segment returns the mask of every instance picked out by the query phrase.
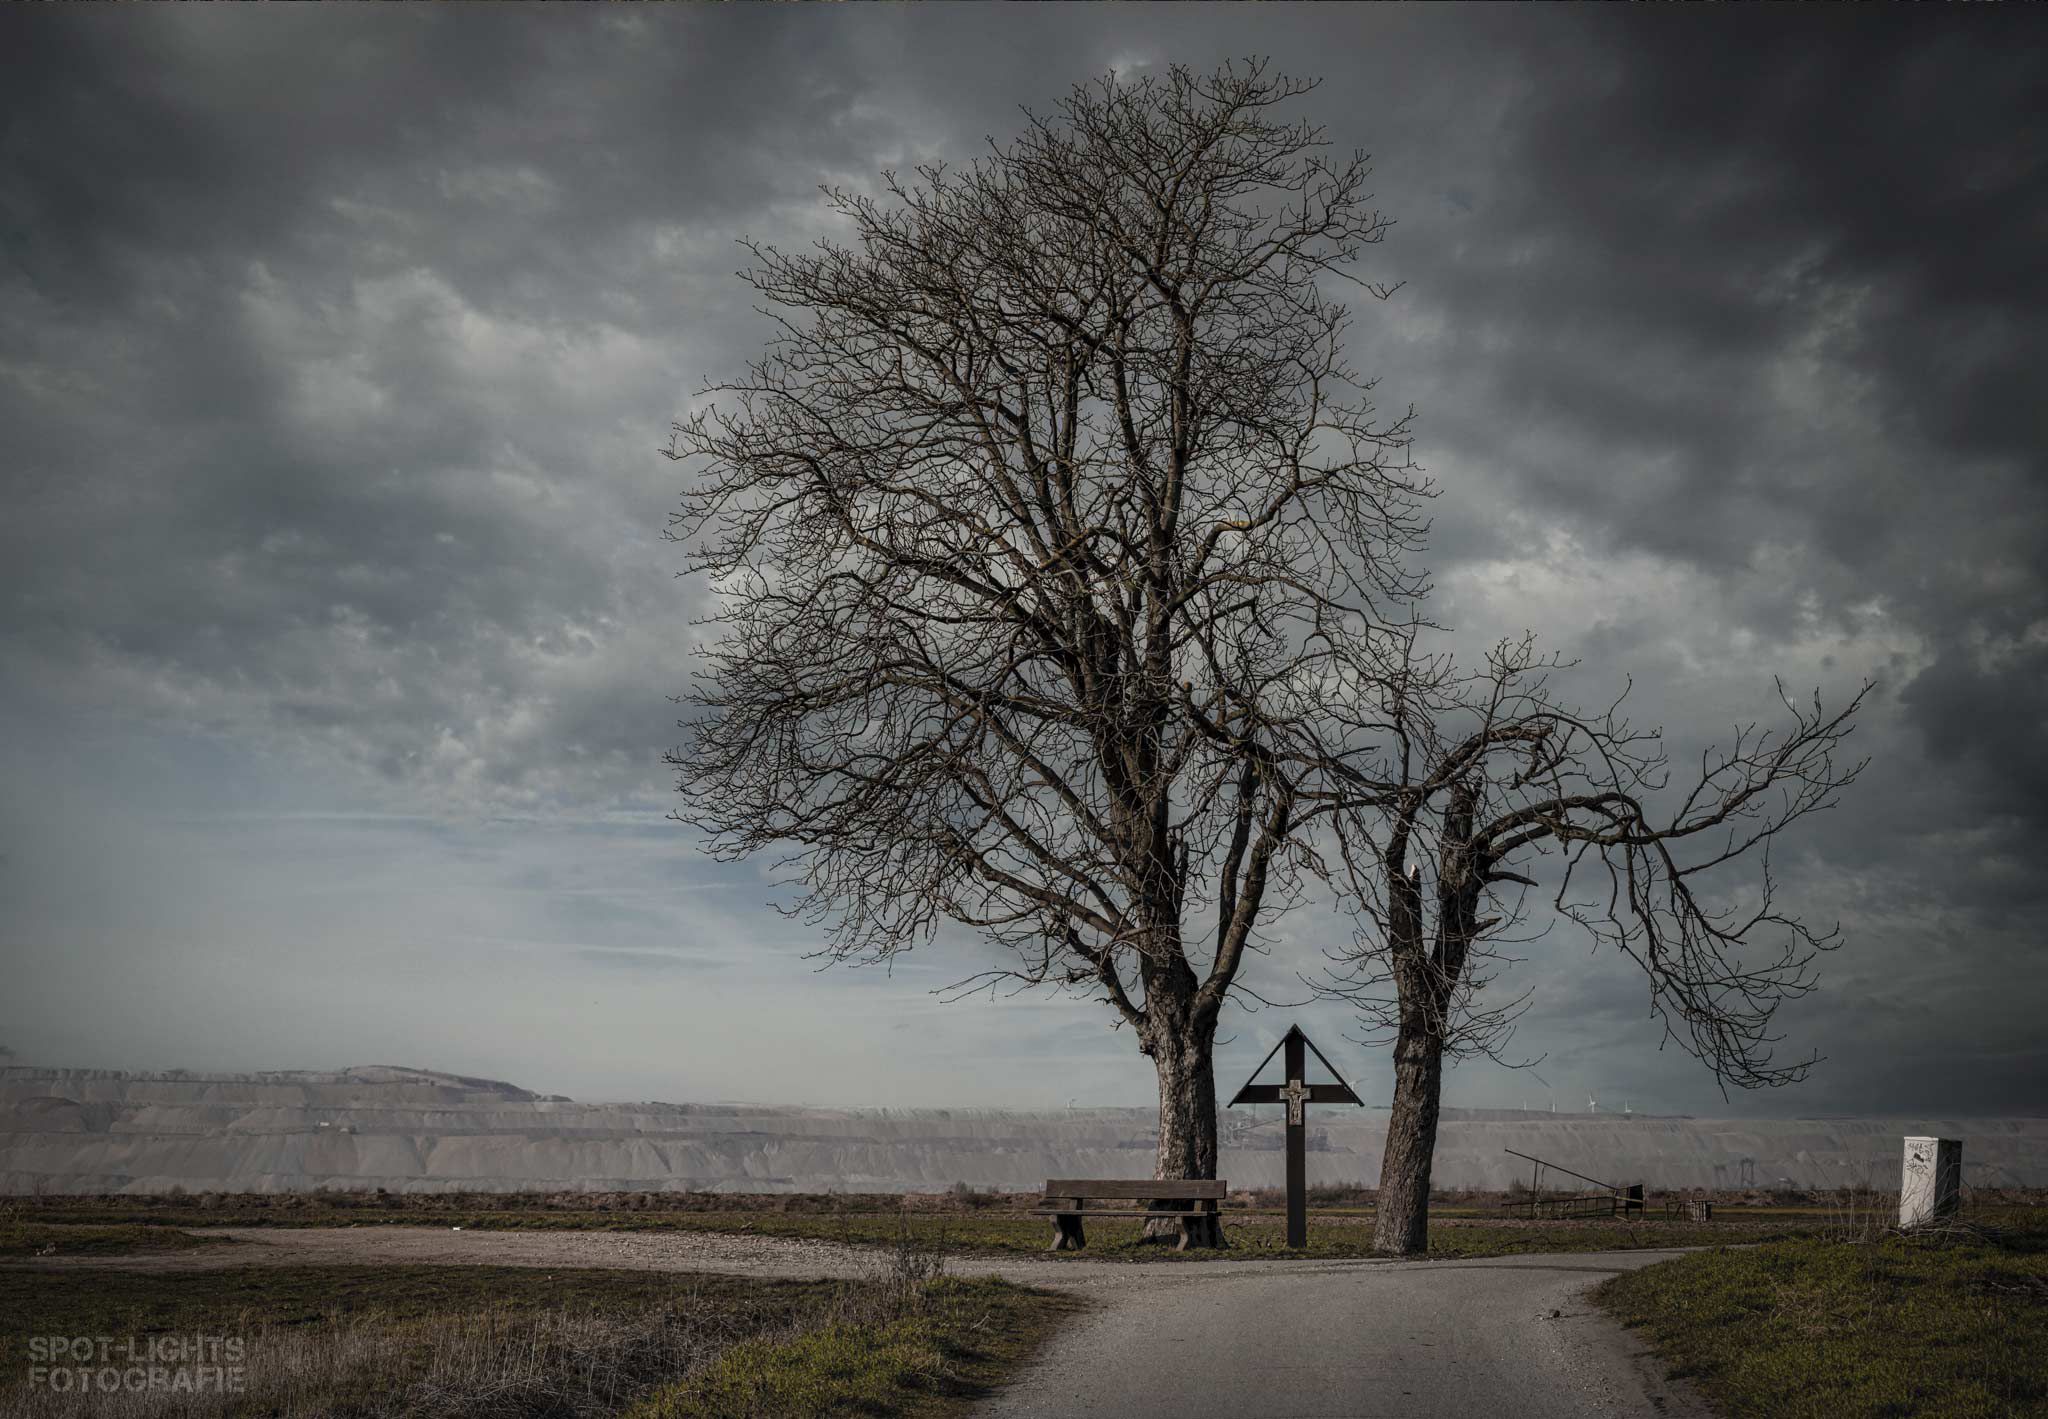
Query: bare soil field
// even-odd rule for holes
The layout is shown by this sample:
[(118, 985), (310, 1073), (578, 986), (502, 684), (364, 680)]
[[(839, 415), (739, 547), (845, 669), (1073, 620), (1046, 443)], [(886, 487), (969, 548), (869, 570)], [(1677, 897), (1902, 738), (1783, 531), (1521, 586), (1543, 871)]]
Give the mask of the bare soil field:
[(524, 1231), (405, 1226), (342, 1227), (208, 1229), (188, 1235), (234, 1244), (144, 1251), (123, 1255), (56, 1252), (24, 1263), (59, 1269), (99, 1268), (133, 1272), (212, 1270), (249, 1266), (366, 1265), (468, 1265), (632, 1271), (696, 1271), (741, 1273), (765, 1277), (858, 1277), (874, 1270), (870, 1249), (824, 1241), (698, 1231), (622, 1232), (574, 1230)]

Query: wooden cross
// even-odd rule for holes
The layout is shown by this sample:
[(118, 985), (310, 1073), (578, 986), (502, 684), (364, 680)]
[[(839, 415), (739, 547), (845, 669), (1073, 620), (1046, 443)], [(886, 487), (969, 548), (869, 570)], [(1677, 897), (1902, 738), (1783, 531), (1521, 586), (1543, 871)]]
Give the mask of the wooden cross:
[[(1285, 1102), (1287, 1107), (1286, 1160), (1287, 1192), (1287, 1245), (1298, 1250), (1306, 1245), (1305, 1110), (1308, 1103), (1363, 1103), (1298, 1027), (1292, 1027), (1250, 1077), (1254, 1079), (1284, 1047), (1286, 1085), (1260, 1085), (1247, 1081), (1230, 1104)], [(1305, 1057), (1311, 1051), (1338, 1082), (1334, 1084), (1305, 1084)]]

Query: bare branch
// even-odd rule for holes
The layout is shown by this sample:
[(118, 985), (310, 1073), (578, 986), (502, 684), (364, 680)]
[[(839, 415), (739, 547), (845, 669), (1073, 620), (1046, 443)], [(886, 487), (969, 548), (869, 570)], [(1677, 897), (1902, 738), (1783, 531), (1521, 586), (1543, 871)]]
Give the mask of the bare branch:
[[(1430, 717), (1405, 719), (1401, 760), (1384, 765), (1389, 777), (1410, 785), (1386, 812), (1386, 895), (1401, 894), (1401, 856), (1419, 841), (1437, 878), (1434, 936), (1419, 918), (1374, 919), (1345, 960), (1384, 962), (1380, 972), (1336, 971), (1330, 991), (1358, 1001), (1366, 1018), (1395, 1021), (1407, 1009), (1414, 1028), (1436, 1033), (1455, 1051), (1477, 1040), (1487, 1054), (1502, 1040), (1502, 1017), (1477, 1005), (1469, 976), (1453, 968), (1461, 950), (1483, 960), (1487, 936), (1524, 918), (1520, 901), (1494, 918), (1477, 915), (1500, 884), (1537, 888), (1536, 865), (1551, 851), (1564, 850), (1550, 909), (1639, 966), (1650, 985), (1650, 1006), (1676, 1042), (1706, 1063), (1725, 1086), (1766, 1087), (1801, 1079), (1813, 1061), (1778, 1062), (1769, 1023), (1778, 1004), (1812, 990), (1814, 957), (1838, 944), (1835, 930), (1815, 931), (1777, 909), (1768, 849), (1780, 832), (1831, 805), (1864, 765), (1838, 759), (1868, 685), (1836, 713), (1795, 704), (1778, 688), (1791, 722), (1779, 731), (1739, 725), (1726, 749), (1703, 754), (1695, 780), (1674, 795), (1660, 732), (1634, 730), (1621, 715), (1621, 698), (1594, 715), (1561, 706), (1548, 688), (1558, 662), (1540, 657), (1526, 638), (1494, 647), (1483, 670), (1461, 674), (1443, 661), (1408, 656), (1379, 694), (1395, 705), (1429, 705)], [(1693, 881), (1754, 854), (1760, 865), (1756, 905), (1744, 913), (1716, 909), (1698, 894)], [(1382, 978), (1398, 987), (1393, 998), (1374, 994), (1369, 983)]]
[(972, 926), (1014, 953), (1009, 969), (963, 982), (1097, 990), (1157, 1059), (1202, 1057), (1261, 930), (1352, 855), (1360, 805), (1379, 793), (1381, 723), (1359, 717), (1356, 686), (1378, 679), (1420, 622), (1403, 554), (1420, 542), (1428, 485), (1407, 460), (1407, 418), (1380, 419), (1340, 351), (1348, 316), (1318, 282), (1333, 275), (1383, 298), (1348, 269), (1390, 224), (1368, 205), (1365, 158), (1333, 159), (1319, 130), (1273, 112), (1307, 87), (1253, 63), (1086, 85), (974, 164), (886, 175), (879, 195), (827, 190), (852, 239), (793, 253), (750, 241), (748, 279), (777, 325), (768, 350), (675, 427), (669, 453), (695, 474), (669, 529), (717, 599), (681, 745), (671, 756), (690, 821), (722, 857), (786, 851), (795, 912), (823, 927), (830, 959), (887, 960), (954, 922)]

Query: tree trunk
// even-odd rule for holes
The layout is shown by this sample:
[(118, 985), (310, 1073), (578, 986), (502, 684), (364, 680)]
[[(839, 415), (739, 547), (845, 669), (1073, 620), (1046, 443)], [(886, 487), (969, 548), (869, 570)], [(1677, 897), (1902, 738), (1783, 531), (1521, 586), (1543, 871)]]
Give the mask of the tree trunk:
[(1428, 1204), (1434, 1146), (1438, 1127), (1442, 1076), (1442, 1036), (1419, 1021), (1403, 1021), (1396, 1043), (1395, 1060), (1396, 1082), (1380, 1181), (1374, 1249), (1381, 1253), (1417, 1257), (1427, 1250)]
[(1163, 1044), (1153, 1052), (1159, 1088), (1159, 1133), (1155, 1177), (1159, 1179), (1213, 1179), (1216, 1174), (1218, 1152), (1216, 1102), (1211, 1042), (1205, 1039), (1187, 1039), (1174, 1049)]
[[(1212, 1052), (1213, 1030), (1192, 1026), (1155, 1036), (1152, 1053), (1157, 1074), (1159, 1094), (1159, 1128), (1155, 1178), (1163, 1180), (1215, 1179), (1218, 1159), (1217, 1115)], [(1145, 1241), (1178, 1241), (1182, 1234), (1179, 1222), (1164, 1218), (1147, 1223)]]

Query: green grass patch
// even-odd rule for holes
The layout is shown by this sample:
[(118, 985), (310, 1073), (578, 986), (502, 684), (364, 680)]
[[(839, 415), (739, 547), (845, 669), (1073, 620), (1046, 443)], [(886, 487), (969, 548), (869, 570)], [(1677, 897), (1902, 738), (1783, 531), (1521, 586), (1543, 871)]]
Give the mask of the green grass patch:
[(181, 1250), (211, 1245), (232, 1245), (228, 1238), (195, 1236), (178, 1228), (160, 1225), (60, 1225), (40, 1222), (0, 1221), (0, 1258), (91, 1255), (100, 1256)]
[(995, 1281), (947, 1279), (923, 1286), (908, 1313), (892, 1320), (840, 1322), (791, 1339), (753, 1341), (732, 1348), (702, 1374), (667, 1389), (630, 1411), (628, 1419), (793, 1419), (842, 1414), (917, 1417), (955, 1414), (988, 1394), (1037, 1350), (1063, 1320), (1084, 1307), (1076, 1298)]
[(1561, 1222), (1536, 1223), (1523, 1226), (1431, 1224), (1428, 1255), (1432, 1259), (1483, 1258), (1527, 1254), (1552, 1254), (1722, 1246), (1734, 1241), (1756, 1240), (1775, 1234), (1768, 1228), (1738, 1229), (1729, 1225), (1652, 1221), (1604, 1221), (1585, 1223)]
[(1914, 1415), (1938, 1419), (1994, 1419), (2048, 1413), (2048, 1232), (2032, 1227), (1998, 1238), (1935, 1243), (1894, 1237), (1860, 1242), (1804, 1238), (1778, 1240), (1752, 1249), (1702, 1251), (1610, 1279), (1592, 1293), (1623, 1324), (1642, 1328), (1660, 1355), (1728, 1415), (1816, 1419)]

